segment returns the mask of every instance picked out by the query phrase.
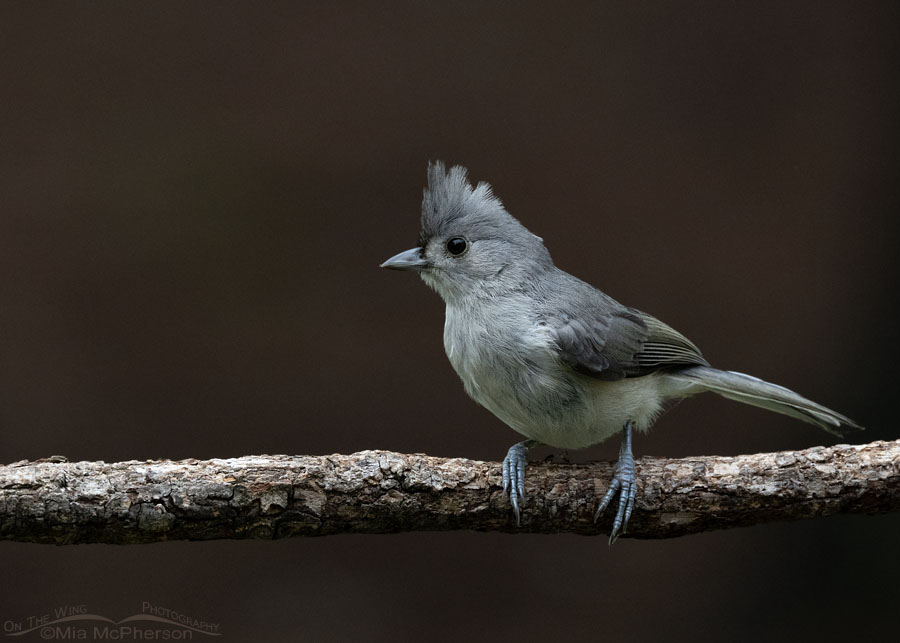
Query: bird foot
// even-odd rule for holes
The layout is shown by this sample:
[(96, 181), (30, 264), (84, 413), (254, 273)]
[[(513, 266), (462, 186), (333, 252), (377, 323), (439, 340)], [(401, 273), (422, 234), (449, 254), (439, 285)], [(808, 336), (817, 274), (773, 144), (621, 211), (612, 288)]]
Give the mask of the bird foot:
[(636, 476), (636, 470), (633, 456), (630, 449), (630, 431), (628, 437), (628, 448), (621, 451), (619, 458), (614, 468), (613, 476), (607, 491), (595, 513), (594, 519), (595, 523), (600, 516), (616, 495), (619, 495), (618, 509), (610, 532), (609, 541), (610, 545), (614, 543), (620, 535), (626, 532), (627, 525), (633, 511), (637, 489)]
[(527, 463), (527, 453), (529, 441), (524, 441), (515, 444), (509, 448), (508, 452), (502, 463), (502, 481), (504, 493), (509, 495), (517, 525), (520, 525), (520, 503), (524, 503), (525, 497), (524, 482)]

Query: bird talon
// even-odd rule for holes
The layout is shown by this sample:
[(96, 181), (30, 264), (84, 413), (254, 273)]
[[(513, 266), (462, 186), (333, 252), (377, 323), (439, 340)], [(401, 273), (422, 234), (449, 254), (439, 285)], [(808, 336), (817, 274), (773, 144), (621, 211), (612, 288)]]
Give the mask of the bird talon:
[(520, 525), (521, 516), (520, 501), (524, 504), (525, 496), (525, 471), (527, 464), (527, 450), (531, 442), (525, 441), (512, 445), (503, 461), (502, 466), (502, 481), (504, 494), (509, 496), (512, 507), (516, 520), (516, 524)]
[(620, 535), (626, 533), (627, 526), (633, 511), (637, 491), (636, 470), (631, 448), (631, 430), (632, 424), (629, 420), (626, 424), (620, 451), (619, 458), (614, 468), (613, 477), (606, 492), (595, 513), (594, 519), (595, 523), (616, 495), (620, 497), (609, 537), (609, 544), (612, 545)]

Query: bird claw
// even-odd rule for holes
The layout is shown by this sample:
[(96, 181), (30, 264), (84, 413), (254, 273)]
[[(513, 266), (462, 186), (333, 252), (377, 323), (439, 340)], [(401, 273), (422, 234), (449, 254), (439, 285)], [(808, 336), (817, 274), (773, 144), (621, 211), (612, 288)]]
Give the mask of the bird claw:
[(634, 507), (637, 488), (635, 463), (631, 449), (631, 442), (632, 422), (628, 421), (625, 426), (619, 454), (608, 489), (595, 513), (594, 520), (596, 522), (605, 509), (617, 494), (619, 495), (618, 509), (609, 535), (609, 544), (612, 545), (620, 535), (625, 533)]
[(502, 481), (504, 494), (509, 495), (517, 525), (520, 525), (520, 502), (524, 504), (525, 496), (524, 482), (527, 457), (528, 441), (524, 441), (511, 446), (502, 464)]
[(620, 457), (615, 466), (613, 476), (607, 491), (596, 511), (594, 518), (595, 522), (618, 493), (619, 497), (618, 509), (613, 523), (609, 538), (609, 545), (613, 544), (621, 534), (626, 532), (627, 525), (633, 511), (637, 489), (635, 466), (633, 456), (629, 453)]

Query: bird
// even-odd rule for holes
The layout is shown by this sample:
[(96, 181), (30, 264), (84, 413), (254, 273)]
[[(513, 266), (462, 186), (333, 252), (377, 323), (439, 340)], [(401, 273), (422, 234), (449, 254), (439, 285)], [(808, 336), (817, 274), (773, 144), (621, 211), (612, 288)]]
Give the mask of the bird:
[(662, 411), (674, 401), (706, 391), (811, 423), (835, 435), (863, 428), (851, 419), (783, 387), (742, 373), (713, 368), (692, 341), (655, 317), (622, 304), (600, 290), (557, 267), (542, 240), (511, 215), (486, 181), (473, 185), (464, 166), (429, 161), (417, 245), (382, 262), (382, 268), (415, 272), (443, 298), (446, 307), (443, 339), (446, 354), (469, 396), (527, 439), (510, 446), (502, 465), (502, 484), (518, 525), (525, 499), (525, 476), (528, 449), (541, 445), (565, 449), (582, 449), (621, 434), (620, 452), (608, 487), (594, 514), (595, 523), (618, 495), (609, 544), (625, 533), (635, 505), (637, 485), (632, 443), (633, 431), (648, 431)]

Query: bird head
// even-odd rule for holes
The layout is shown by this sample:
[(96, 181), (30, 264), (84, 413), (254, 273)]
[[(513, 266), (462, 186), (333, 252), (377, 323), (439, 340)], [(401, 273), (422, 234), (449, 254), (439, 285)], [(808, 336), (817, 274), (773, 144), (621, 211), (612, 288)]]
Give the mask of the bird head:
[(480, 182), (473, 187), (463, 166), (453, 166), (448, 172), (442, 162), (433, 162), (428, 166), (428, 184), (424, 191), (418, 246), (394, 256), (382, 264), (384, 268), (415, 271), (449, 303), (476, 294), (488, 294), (516, 287), (554, 264), (541, 239), (532, 233), (508, 213), (487, 182)]

